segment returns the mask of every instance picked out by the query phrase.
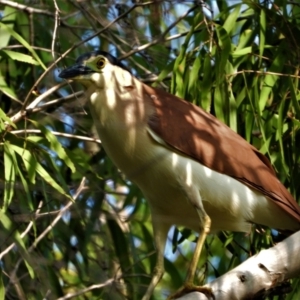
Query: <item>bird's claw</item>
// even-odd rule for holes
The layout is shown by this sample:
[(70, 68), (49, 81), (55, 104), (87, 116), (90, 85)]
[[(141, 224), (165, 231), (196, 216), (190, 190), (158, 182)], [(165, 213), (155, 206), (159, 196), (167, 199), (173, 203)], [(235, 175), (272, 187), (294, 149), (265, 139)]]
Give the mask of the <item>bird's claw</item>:
[(182, 287), (173, 294), (169, 296), (167, 300), (174, 300), (179, 298), (189, 293), (194, 292), (198, 292), (202, 293), (206, 295), (208, 299), (214, 299), (213, 293), (211, 288), (207, 286), (197, 286), (193, 284), (187, 283), (185, 283)]

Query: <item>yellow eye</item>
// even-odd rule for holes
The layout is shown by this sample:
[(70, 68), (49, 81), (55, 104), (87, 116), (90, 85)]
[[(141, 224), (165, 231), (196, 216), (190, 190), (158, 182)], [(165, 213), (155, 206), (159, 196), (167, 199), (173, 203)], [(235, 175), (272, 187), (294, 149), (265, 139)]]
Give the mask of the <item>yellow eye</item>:
[(105, 65), (105, 63), (106, 63), (104, 58), (100, 58), (96, 63), (97, 68), (99, 69), (103, 69)]

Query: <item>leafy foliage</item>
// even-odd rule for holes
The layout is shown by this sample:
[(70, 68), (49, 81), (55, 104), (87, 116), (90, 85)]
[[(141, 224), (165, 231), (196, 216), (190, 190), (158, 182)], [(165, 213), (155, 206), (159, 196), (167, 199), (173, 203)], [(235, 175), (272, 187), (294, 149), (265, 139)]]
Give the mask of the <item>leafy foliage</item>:
[[(0, 144), (1, 158), (0, 181), (2, 188), (0, 206), (0, 299), (140, 299), (148, 284), (155, 262), (155, 255), (149, 208), (140, 191), (117, 170), (101, 148), (80, 86), (61, 82), (57, 75), (60, 69), (73, 63), (79, 54), (96, 49), (106, 50), (122, 59), (137, 77), (147, 83), (162, 87), (179, 96), (200, 106), (221, 120), (269, 157), (280, 179), (297, 200), (300, 194), (300, 134), (299, 49), (300, 23), (300, 6), (297, 1), (280, 0), (208, 1), (124, 1), (30, 1), (25, 6), (22, 1), (0, 1)], [(257, 228), (250, 234), (224, 232), (208, 237), (199, 265), (199, 282), (219, 276), (259, 250), (271, 246), (281, 235), (269, 229)], [(194, 236), (189, 230), (175, 227), (170, 235), (165, 259), (166, 273), (152, 299), (162, 299), (182, 284), (190, 257)], [(297, 279), (289, 299), (297, 299), (300, 293)]]

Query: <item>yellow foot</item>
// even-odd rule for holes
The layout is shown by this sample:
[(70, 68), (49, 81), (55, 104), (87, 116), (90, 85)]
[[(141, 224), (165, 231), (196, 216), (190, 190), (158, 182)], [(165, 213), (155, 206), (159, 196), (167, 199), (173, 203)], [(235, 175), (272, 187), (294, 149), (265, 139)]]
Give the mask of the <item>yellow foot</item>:
[(181, 297), (189, 293), (194, 292), (198, 292), (202, 293), (206, 295), (208, 299), (214, 299), (214, 297), (212, 291), (210, 287), (202, 286), (197, 286), (193, 284), (185, 283), (180, 289), (170, 296), (169, 295), (168, 300), (176, 299)]

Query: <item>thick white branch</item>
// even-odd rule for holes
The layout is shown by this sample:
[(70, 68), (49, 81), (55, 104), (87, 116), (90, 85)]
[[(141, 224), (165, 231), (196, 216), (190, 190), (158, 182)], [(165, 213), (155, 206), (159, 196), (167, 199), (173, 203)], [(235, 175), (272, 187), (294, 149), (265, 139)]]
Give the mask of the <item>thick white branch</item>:
[[(278, 285), (284, 281), (300, 275), (300, 261), (299, 257), (300, 249), (300, 230), (275, 246), (266, 250), (263, 250), (257, 254), (230, 271), (206, 285), (210, 287), (212, 290), (216, 300), (235, 300), (250, 299), (260, 291), (268, 290)], [(184, 300), (209, 300), (204, 294), (198, 292), (194, 292), (177, 299)]]

